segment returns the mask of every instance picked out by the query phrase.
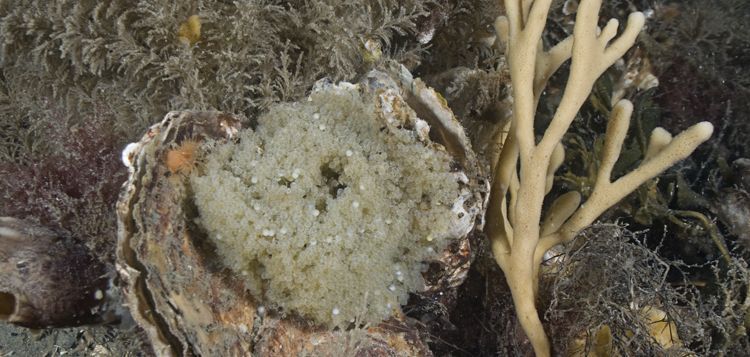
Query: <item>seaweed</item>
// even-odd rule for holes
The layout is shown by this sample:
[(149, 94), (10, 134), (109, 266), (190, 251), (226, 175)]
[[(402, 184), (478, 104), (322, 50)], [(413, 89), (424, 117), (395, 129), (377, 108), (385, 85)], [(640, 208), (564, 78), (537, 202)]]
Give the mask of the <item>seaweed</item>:
[[(364, 60), (363, 47), (367, 39), (377, 41), (387, 56), (398, 59), (412, 55), (422, 47), (413, 37), (410, 41), (403, 38), (416, 32), (416, 19), (425, 14), (429, 2), (374, 0), (363, 3), (352, 1), (266, 1), (250, 2), (194, 1), (177, 4), (165, 1), (29, 1), (4, 1), (0, 3), (2, 49), (0, 62), (7, 71), (33, 71), (50, 82), (52, 93), (67, 104), (68, 113), (75, 112), (77, 95), (70, 96), (71, 91), (81, 91), (83, 95), (104, 90), (126, 116), (122, 119), (141, 129), (171, 109), (218, 109), (251, 117), (272, 102), (298, 98), (318, 79), (326, 75), (335, 80), (350, 79), (364, 72), (371, 64)], [(180, 25), (190, 19), (201, 28), (191, 41), (180, 40)], [(397, 45), (391, 41), (396, 35), (403, 39)]]
[[(647, 242), (649, 235), (630, 231), (615, 224), (600, 224), (588, 230), (558, 258), (549, 262), (548, 270), (551, 283), (548, 287), (549, 306), (546, 316), (556, 346), (562, 347), (560, 351), (582, 350), (591, 352), (597, 349), (624, 356), (697, 354), (704, 355), (721, 355), (744, 350), (749, 342), (743, 334), (749, 310), (747, 263), (735, 257), (722, 269), (723, 261), (709, 261), (703, 263), (714, 272), (709, 281), (692, 279), (685, 270), (692, 267), (678, 260), (670, 260), (660, 255), (661, 241)], [(662, 312), (659, 319), (645, 318), (644, 310)], [(601, 340), (607, 341), (604, 347)]]

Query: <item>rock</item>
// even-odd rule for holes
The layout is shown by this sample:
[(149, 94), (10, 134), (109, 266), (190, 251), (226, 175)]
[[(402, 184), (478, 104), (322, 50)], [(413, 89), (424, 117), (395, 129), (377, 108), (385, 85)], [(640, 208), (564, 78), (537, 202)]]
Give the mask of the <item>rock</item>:
[(84, 245), (72, 238), (25, 220), (8, 217), (0, 217), (0, 319), (17, 325), (32, 328), (76, 326), (102, 321), (102, 314), (106, 309), (106, 293), (110, 280), (104, 265), (93, 256)]

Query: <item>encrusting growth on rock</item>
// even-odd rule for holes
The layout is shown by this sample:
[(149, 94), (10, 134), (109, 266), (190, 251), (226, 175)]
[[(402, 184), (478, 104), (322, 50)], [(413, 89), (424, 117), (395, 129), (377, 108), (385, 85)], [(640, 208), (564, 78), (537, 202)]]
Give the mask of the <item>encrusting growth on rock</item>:
[[(573, 34), (547, 51), (543, 50), (542, 35), (552, 0), (504, 0), (507, 16), (498, 17), (495, 24), (499, 39), (505, 44), (512, 82), (513, 111), (506, 135), (498, 137), (502, 150), (494, 166), (493, 181), (487, 216), (487, 230), (496, 262), (505, 273), (520, 322), (538, 356), (550, 356), (551, 347), (536, 308), (539, 268), (545, 253), (553, 246), (568, 242), (606, 210), (645, 182), (686, 157), (699, 145), (711, 136), (714, 127), (707, 121), (697, 124), (672, 139), (663, 129), (654, 130), (648, 155), (635, 170), (613, 181), (611, 175), (625, 138), (633, 108), (629, 101), (621, 100), (614, 104), (605, 136), (604, 148), (593, 192), (582, 205), (579, 192), (567, 192), (554, 200), (545, 216), (542, 216), (542, 205), (553, 184), (555, 171), (561, 165), (564, 153), (561, 141), (599, 76), (625, 53), (633, 44), (645, 21), (644, 15), (639, 12), (632, 13), (621, 36), (615, 40), (619, 23), (612, 18), (602, 30), (597, 25), (601, 0), (584, 0), (580, 2)], [(536, 107), (549, 78), (567, 59), (571, 59), (570, 72), (564, 94), (556, 111), (541, 139), (536, 139), (534, 129)]]

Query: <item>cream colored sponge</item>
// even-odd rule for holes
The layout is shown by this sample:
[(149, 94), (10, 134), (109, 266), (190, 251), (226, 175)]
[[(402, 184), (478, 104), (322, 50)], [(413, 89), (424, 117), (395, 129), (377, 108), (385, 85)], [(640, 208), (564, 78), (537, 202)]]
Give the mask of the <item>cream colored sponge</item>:
[(408, 293), (420, 289), (423, 261), (438, 254), (451, 239), (451, 207), (460, 195), (456, 176), (450, 170), (451, 157), (442, 148), (417, 134), (417, 130), (388, 122), (382, 113), (403, 110), (404, 115), (415, 115), (410, 109), (383, 107), (379, 91), (362, 93), (353, 85), (339, 85), (314, 92), (307, 101), (276, 106), (259, 119), (256, 129), (242, 132), (237, 143), (211, 144), (202, 169), (192, 175), (191, 182), (200, 216), (199, 223), (206, 231), (226, 265), (245, 281), (250, 292), (265, 305), (296, 313), (330, 327), (345, 325), (352, 321), (375, 323), (389, 317), (407, 301)]

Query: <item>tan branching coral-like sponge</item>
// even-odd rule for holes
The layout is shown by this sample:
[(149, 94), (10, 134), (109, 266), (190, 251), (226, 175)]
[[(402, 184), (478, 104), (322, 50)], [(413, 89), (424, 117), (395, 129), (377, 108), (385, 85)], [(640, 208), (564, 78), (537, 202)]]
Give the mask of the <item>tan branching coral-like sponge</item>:
[[(544, 253), (553, 246), (569, 241), (604, 212), (642, 184), (688, 156), (699, 145), (710, 137), (713, 131), (712, 124), (705, 122), (695, 125), (673, 139), (660, 128), (652, 135), (651, 146), (641, 165), (631, 172), (613, 181), (611, 175), (626, 135), (633, 107), (628, 100), (619, 100), (612, 110), (594, 191), (582, 205), (580, 193), (570, 192), (562, 195), (553, 203), (543, 219), (542, 207), (545, 197), (550, 191), (562, 151), (561, 141), (591, 91), (595, 81), (631, 47), (645, 23), (645, 16), (639, 12), (631, 13), (622, 34), (615, 39), (619, 22), (612, 18), (602, 30), (597, 25), (601, 0), (582, 0), (579, 5), (573, 34), (545, 52), (541, 39), (552, 0), (505, 0), (506, 16), (498, 18), (495, 24), (498, 36), (507, 49), (513, 90), (513, 111), (507, 134), (497, 138), (502, 149), (494, 166), (493, 181), (487, 217), (487, 231), (496, 261), (505, 273), (519, 319), (538, 356), (550, 356), (551, 347), (536, 309), (539, 269)], [(534, 130), (536, 107), (549, 78), (567, 59), (571, 60), (569, 78), (559, 106), (540, 140), (536, 139)]]

